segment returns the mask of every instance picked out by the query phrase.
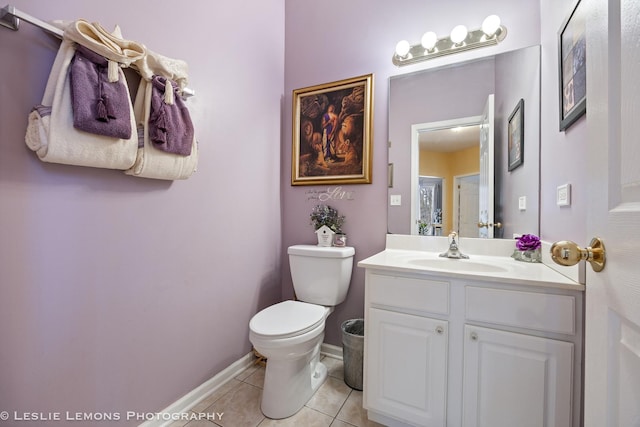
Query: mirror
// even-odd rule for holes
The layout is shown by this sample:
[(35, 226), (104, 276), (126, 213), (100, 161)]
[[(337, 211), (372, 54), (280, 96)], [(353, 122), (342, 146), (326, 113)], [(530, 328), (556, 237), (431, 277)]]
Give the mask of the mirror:
[[(445, 235), (454, 230), (467, 237), (486, 237), (511, 238), (515, 235), (528, 233), (539, 234), (540, 132), (540, 47), (534, 46), (472, 61), (391, 77), (389, 84), (389, 173), (388, 233), (409, 234)], [(523, 129), (522, 164), (509, 171), (509, 144), (514, 137), (512, 116), (521, 100), (525, 100), (521, 125)], [(472, 125), (477, 129), (486, 113), (489, 97), (493, 100), (493, 119), (479, 127), (482, 131), (474, 130), (473, 143), (461, 131)], [(488, 145), (487, 139), (493, 139), (493, 156), (479, 148), (481, 139)], [(462, 150), (449, 150), (454, 144), (467, 144)], [(512, 139), (508, 138), (511, 121)], [(483, 207), (482, 200), (489, 204)]]

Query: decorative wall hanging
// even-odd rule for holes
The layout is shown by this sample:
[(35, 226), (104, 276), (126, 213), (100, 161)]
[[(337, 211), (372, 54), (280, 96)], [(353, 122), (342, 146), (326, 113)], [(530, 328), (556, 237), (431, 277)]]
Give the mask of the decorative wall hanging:
[(519, 166), (523, 164), (524, 156), (524, 100), (521, 98), (508, 120), (508, 170), (511, 171)]
[(585, 26), (586, 17), (580, 8), (580, 0), (578, 0), (568, 17), (564, 21), (558, 34), (559, 70), (559, 95), (560, 103), (559, 130), (564, 131), (586, 112), (586, 49)]
[(362, 76), (325, 84), (293, 90), (292, 174), (291, 185), (338, 184), (367, 184), (372, 182), (371, 172), (372, 164), (371, 146), (372, 142), (373, 82), (373, 73)]

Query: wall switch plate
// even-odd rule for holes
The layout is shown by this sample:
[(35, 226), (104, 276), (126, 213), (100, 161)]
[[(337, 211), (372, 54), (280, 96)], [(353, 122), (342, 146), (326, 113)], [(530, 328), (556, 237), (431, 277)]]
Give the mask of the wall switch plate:
[(393, 206), (401, 206), (401, 195), (391, 195), (390, 198), (390, 205)]
[(518, 207), (520, 211), (525, 211), (526, 209), (526, 196), (520, 196), (518, 200)]
[(571, 206), (571, 184), (565, 184), (557, 187), (557, 206)]

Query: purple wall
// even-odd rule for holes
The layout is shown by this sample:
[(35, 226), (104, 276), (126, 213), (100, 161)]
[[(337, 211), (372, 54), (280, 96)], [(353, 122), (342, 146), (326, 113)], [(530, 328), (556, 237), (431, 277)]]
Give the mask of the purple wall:
[[(571, 10), (575, 2), (571, 0), (540, 0), (541, 14), (545, 19), (541, 20), (541, 61), (542, 65), (541, 86), (541, 142), (541, 237), (547, 241), (572, 240), (585, 246), (593, 236), (586, 236), (587, 202), (588, 190), (584, 184), (586, 180), (587, 153), (585, 147), (587, 137), (586, 114), (564, 132), (559, 131), (559, 92), (557, 34), (564, 20)], [(556, 202), (556, 187), (567, 183), (571, 184), (571, 207), (557, 207)]]
[[(18, 411), (155, 411), (163, 408), (249, 352), (247, 321), (261, 308), (293, 295), (285, 247), (315, 241), (308, 214), (317, 202), (309, 199), (309, 190), (324, 191), (324, 186), (290, 187), (292, 90), (374, 72), (373, 184), (345, 186), (354, 198), (330, 202), (347, 216), (348, 243), (356, 247), (356, 262), (383, 249), (387, 222), (387, 110), (389, 77), (542, 43), (542, 106), (541, 125), (542, 147), (542, 238), (584, 240), (584, 191), (576, 184), (582, 179), (580, 142), (587, 134), (583, 119), (565, 133), (557, 132), (557, 31), (572, 2), (488, 0), (482, 2), (402, 0), (398, 2), (326, 0), (323, 4), (294, 0), (189, 3), (184, 11), (165, 0), (149, 5), (120, 0), (105, 5), (75, 0), (60, 2), (13, 0), (17, 8), (45, 20), (86, 18), (109, 27), (119, 23), (126, 37), (144, 42), (156, 52), (186, 60), (190, 66), (190, 85), (198, 94), (189, 103), (200, 143), (200, 169), (190, 180), (171, 183), (128, 177), (119, 172), (42, 163), (23, 144), (27, 113), (40, 100), (58, 43), (26, 23), (18, 33), (0, 29), (0, 309), (0, 407)], [(443, 35), (460, 22), (476, 28), (487, 14), (499, 13), (510, 34), (501, 45), (398, 69), (390, 63), (394, 46), (401, 38), (416, 42), (427, 28)], [(355, 267), (349, 297), (328, 320), (326, 342), (340, 345), (340, 322), (363, 315), (364, 271)], [(560, 209), (555, 206), (555, 186), (573, 182), (573, 207)]]
[[(371, 73), (374, 77), (373, 184), (352, 185), (342, 188), (353, 193), (353, 200), (341, 200), (330, 203), (348, 218), (344, 228), (348, 236), (348, 244), (356, 248), (356, 262), (384, 249), (387, 226), (387, 144), (388, 78), (393, 75), (402, 74), (525, 47), (539, 43), (539, 2), (535, 0), (513, 2), (509, 0), (487, 0), (479, 3), (461, 0), (434, 2), (419, 0), (403, 0), (396, 2), (360, 0), (343, 1), (329, 0), (319, 4), (298, 0), (285, 0), (286, 5), (284, 122), (282, 148), (283, 255), (287, 246), (299, 243), (313, 243), (315, 238), (308, 216), (317, 201), (308, 199), (308, 190), (324, 191), (325, 186), (294, 187), (290, 186), (291, 166), (292, 90)], [(493, 12), (500, 15), (509, 32), (505, 42), (497, 46), (445, 57), (425, 63), (398, 68), (392, 64), (391, 59), (396, 43), (403, 38), (417, 43), (425, 31), (430, 30), (447, 35), (456, 24), (463, 23), (472, 28), (479, 28), (484, 18)], [(346, 319), (363, 316), (364, 290), (364, 271), (355, 267), (348, 298), (327, 320), (325, 342), (341, 346), (340, 324)], [(293, 294), (287, 259), (283, 256), (282, 271), (283, 283), (283, 298), (291, 298)]]
[[(496, 56), (496, 82), (495, 99), (496, 145), (495, 186), (501, 190), (496, 192), (495, 209), (495, 218), (504, 224), (499, 236), (512, 239), (514, 233), (519, 234), (533, 233), (539, 235), (540, 140), (540, 50), (538, 46), (523, 49)], [(508, 120), (520, 99), (524, 99), (524, 149), (523, 164), (509, 173), (508, 168)], [(521, 196), (526, 196), (526, 210), (520, 211), (518, 201)]]
[[(284, 1), (189, 2), (177, 7), (175, 2), (160, 0), (152, 3), (115, 0), (107, 4), (74, 0), (59, 2), (13, 0), (15, 7), (44, 20), (85, 18), (110, 28), (119, 23), (125, 37), (144, 42), (149, 48), (164, 55), (186, 60), (190, 67), (190, 84), (197, 96), (188, 101), (200, 146), (199, 172), (186, 181), (169, 182), (130, 177), (116, 171), (43, 163), (24, 144), (27, 114), (40, 101), (59, 42), (25, 22), (17, 33), (0, 27), (0, 275), (0, 409), (19, 412), (80, 411), (157, 411), (167, 406), (249, 352), (248, 323), (253, 313), (281, 299), (281, 247), (280, 152), (284, 65)], [(134, 420), (120, 425), (137, 425)]]

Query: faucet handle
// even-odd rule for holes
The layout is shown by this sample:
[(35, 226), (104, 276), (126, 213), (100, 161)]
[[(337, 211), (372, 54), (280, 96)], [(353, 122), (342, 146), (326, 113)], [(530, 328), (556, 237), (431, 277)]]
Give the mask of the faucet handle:
[(448, 237), (448, 238), (454, 242), (455, 242), (456, 238), (458, 237), (458, 233), (457, 232), (452, 230), (449, 234)]

